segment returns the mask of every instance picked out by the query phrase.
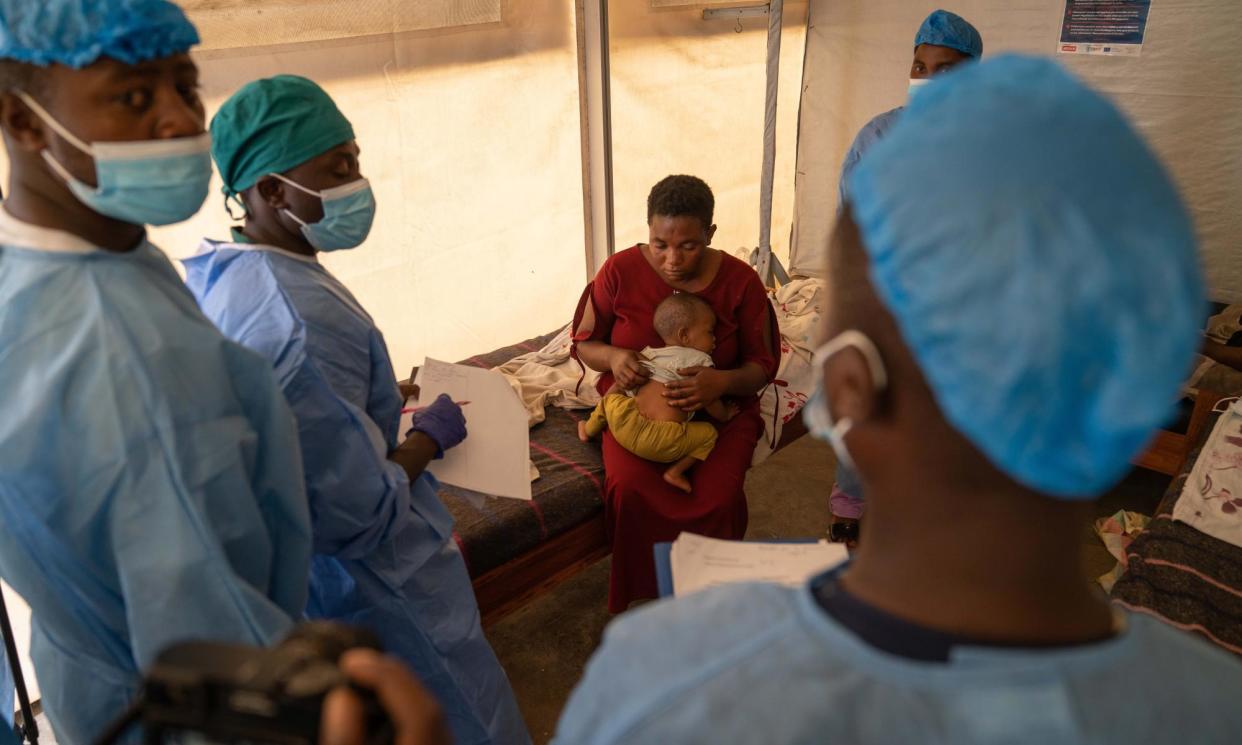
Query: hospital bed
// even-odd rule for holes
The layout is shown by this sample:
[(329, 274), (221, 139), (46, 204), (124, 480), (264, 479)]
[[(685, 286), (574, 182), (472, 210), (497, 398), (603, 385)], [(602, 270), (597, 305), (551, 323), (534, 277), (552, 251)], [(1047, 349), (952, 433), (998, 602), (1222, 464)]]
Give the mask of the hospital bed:
[[(599, 444), (579, 441), (576, 423), (590, 412), (548, 407), (545, 420), (530, 431), (530, 456), (541, 477), (532, 482), (531, 502), (476, 494), (443, 484), (439, 495), (455, 519), (455, 540), (461, 549), (472, 579), (485, 627), (610, 553), (603, 508), (604, 473)], [(553, 332), (467, 359), (461, 363), (492, 369), (517, 356), (543, 348), (559, 332)], [(776, 451), (806, 433), (799, 417), (793, 417), (782, 429)]]

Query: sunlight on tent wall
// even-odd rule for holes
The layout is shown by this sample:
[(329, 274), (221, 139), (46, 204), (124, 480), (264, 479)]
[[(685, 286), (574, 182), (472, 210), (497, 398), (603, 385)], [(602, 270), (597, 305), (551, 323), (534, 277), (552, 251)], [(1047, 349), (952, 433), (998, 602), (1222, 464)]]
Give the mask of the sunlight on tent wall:
[[(689, 173), (702, 177), (713, 188), (717, 201), (715, 246), (732, 253), (740, 247), (755, 248), (759, 232), (759, 185), (762, 162), (767, 32), (767, 17), (745, 20), (742, 33), (735, 33), (733, 20), (703, 20), (701, 6), (653, 9), (645, 0), (609, 3), (610, 16), (616, 231), (618, 251), (646, 239), (646, 197), (653, 183), (669, 173)], [(807, 2), (785, 0), (778, 112), (777, 154), (772, 233), (773, 253), (786, 260), (793, 212), (798, 103), (805, 37)]]
[[(212, 11), (190, 10), (204, 26), (205, 48), (198, 53), (209, 114), (246, 81), (283, 72), (304, 75), (321, 83), (353, 122), (361, 145), (364, 173), (372, 180), (380, 209), (369, 241), (357, 250), (329, 255), (323, 261), (358, 296), (386, 336), (400, 378), (427, 356), (454, 360), (545, 332), (569, 321), (584, 278), (583, 217), (575, 28), (572, 0), (484, 0), (419, 3), (420, 14), (392, 10), (409, 3), (315, 0), (311, 3), (225, 0), (238, 7)], [(217, 189), (193, 221), (154, 233), (155, 240), (173, 256), (191, 255), (202, 237), (227, 238), (228, 219)], [(355, 38), (273, 45), (270, 40), (335, 26), (344, 13), (355, 20), (343, 24)], [(412, 28), (420, 22), (488, 20), (493, 5), (503, 10), (502, 22), (418, 31), (383, 32), (390, 28)], [(448, 6), (470, 10), (474, 15), (435, 15)], [(220, 22), (219, 13), (234, 13), (235, 27)], [(324, 24), (307, 22), (307, 12), (324, 14)], [(248, 15), (260, 7), (265, 10), (260, 24)], [(243, 38), (219, 37), (220, 30), (232, 29)], [(197, 3), (218, 10), (220, 1)]]

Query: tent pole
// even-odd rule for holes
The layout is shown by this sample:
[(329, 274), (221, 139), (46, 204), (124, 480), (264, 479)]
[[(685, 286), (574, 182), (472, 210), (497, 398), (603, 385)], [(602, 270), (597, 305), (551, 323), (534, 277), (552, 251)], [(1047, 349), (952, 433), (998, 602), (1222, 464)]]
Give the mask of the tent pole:
[(579, 29), (579, 65), (583, 152), (583, 188), (586, 241), (586, 267), (588, 279), (592, 279), (599, 268), (613, 253), (615, 242), (613, 180), (608, 14), (608, 0), (578, 0), (576, 5)]
[(783, 11), (783, 0), (772, 0), (769, 4), (767, 46), (763, 156), (760, 191), (760, 232), (757, 254), (752, 262), (766, 286), (773, 286), (773, 262), (771, 238), (776, 151), (777, 123), (777, 108), (779, 88), (779, 72)]

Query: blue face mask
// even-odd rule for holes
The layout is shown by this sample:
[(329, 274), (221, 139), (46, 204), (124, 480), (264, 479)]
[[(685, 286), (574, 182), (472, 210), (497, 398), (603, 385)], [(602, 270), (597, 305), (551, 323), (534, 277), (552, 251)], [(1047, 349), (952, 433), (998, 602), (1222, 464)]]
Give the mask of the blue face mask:
[(301, 225), (302, 232), (311, 246), (318, 250), (327, 252), (354, 248), (362, 244), (369, 234), (373, 223), (376, 207), (373, 193), (368, 180), (363, 178), (345, 185), (319, 192), (308, 189), (279, 174), (270, 175), (306, 193), (319, 197), (323, 206), (324, 218), (316, 223), (307, 223), (288, 210), (284, 213)]
[(823, 388), (823, 367), (829, 358), (848, 347), (854, 347), (862, 354), (868, 366), (874, 388), (878, 392), (887, 387), (887, 374), (878, 350), (867, 336), (856, 330), (846, 330), (817, 349), (812, 358), (812, 367), (815, 377), (812, 394), (803, 409), (803, 419), (811, 435), (830, 444), (839, 462), (851, 471), (858, 473), (845, 441), (845, 437), (855, 424), (847, 416), (834, 423)]
[(166, 225), (186, 221), (199, 210), (207, 197), (212, 173), (209, 134), (182, 138), (129, 142), (105, 142), (87, 143), (71, 133), (28, 95), (19, 92), (20, 99), (49, 127), (70, 144), (94, 158), (97, 186), (93, 187), (77, 179), (45, 149), (42, 154), (49, 167), (63, 179), (78, 200), (99, 214), (136, 225)]
[(908, 100), (913, 100), (922, 90), (926, 85), (932, 82), (932, 79), (928, 78), (910, 78), (908, 86)]

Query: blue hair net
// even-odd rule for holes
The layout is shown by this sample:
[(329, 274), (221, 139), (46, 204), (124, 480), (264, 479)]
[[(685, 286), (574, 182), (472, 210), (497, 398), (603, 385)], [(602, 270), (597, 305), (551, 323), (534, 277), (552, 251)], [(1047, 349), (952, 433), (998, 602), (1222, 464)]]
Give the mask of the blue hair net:
[(952, 48), (977, 59), (982, 58), (983, 48), (982, 38), (976, 28), (959, 15), (945, 10), (935, 10), (927, 17), (917, 32), (914, 44), (915, 48), (923, 44), (927, 44)]
[(1039, 492), (1063, 498), (1094, 496), (1113, 486), (1167, 415), (1193, 360), (1206, 307), (1192, 224), (1169, 176), (1123, 115), (1110, 103), (1049, 60), (1006, 55), (954, 73), (913, 100), (887, 138), (877, 143), (847, 181), (847, 196), (870, 258), (872, 280), (898, 325), (948, 421), (1011, 478)]
[(129, 65), (184, 52), (200, 42), (197, 31), (178, 6), (166, 0), (0, 0), (0, 58), (44, 66), (55, 63), (81, 69), (105, 56)]

